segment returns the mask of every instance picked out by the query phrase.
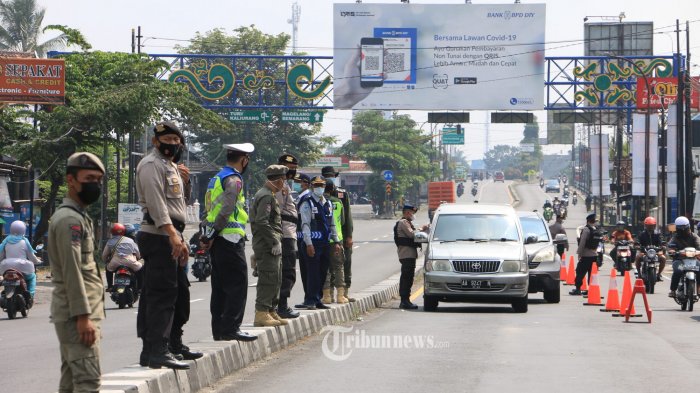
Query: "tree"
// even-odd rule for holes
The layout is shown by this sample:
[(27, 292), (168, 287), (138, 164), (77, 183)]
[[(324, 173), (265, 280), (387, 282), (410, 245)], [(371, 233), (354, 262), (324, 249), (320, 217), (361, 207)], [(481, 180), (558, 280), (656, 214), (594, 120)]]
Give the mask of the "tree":
[[(42, 29), (42, 25), (46, 9), (38, 7), (35, 0), (12, 0), (0, 2), (0, 50), (36, 53), (38, 57), (45, 57), (49, 50), (60, 50), (74, 43), (86, 51), (90, 46), (79, 31), (60, 25), (53, 25), (47, 26)], [(50, 30), (59, 31), (61, 34), (39, 44), (39, 35)]]
[(507, 168), (515, 168), (519, 165), (520, 155), (520, 151), (518, 147), (507, 145), (496, 145), (484, 155), (484, 159), (486, 166), (489, 171), (499, 170), (503, 171)]
[(520, 163), (519, 168), (522, 174), (528, 173), (539, 172), (542, 160), (542, 149), (539, 143), (539, 127), (536, 116), (534, 118), (533, 123), (529, 123), (525, 124), (523, 134), (523, 139), (521, 140), (521, 144), (530, 144), (534, 145), (534, 152), (522, 152), (520, 158)]

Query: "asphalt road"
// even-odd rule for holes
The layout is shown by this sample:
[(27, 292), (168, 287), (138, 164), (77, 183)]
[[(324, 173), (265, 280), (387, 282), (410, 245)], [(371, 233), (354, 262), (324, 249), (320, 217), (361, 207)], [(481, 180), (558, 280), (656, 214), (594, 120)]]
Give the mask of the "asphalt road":
[[(58, 386), (60, 359), (57, 340), (53, 326), (49, 321), (50, 286), (43, 285), (39, 288), (38, 302), (26, 319), (8, 320), (6, 314), (0, 314), (0, 344), (4, 360), (0, 376), (11, 377), (15, 381), (21, 381), (23, 392), (47, 392), (56, 391)], [(353, 276), (351, 295), (387, 278), (400, 270), (393, 243), (393, 220), (356, 220), (354, 229)], [(142, 342), (136, 337), (136, 309), (119, 310), (113, 302), (106, 297), (107, 319), (102, 323), (101, 366), (104, 374), (137, 362)], [(209, 305), (211, 288), (209, 281), (200, 283), (191, 276), (191, 319), (185, 327), (184, 341), (191, 342), (211, 338)], [(254, 285), (257, 279), (251, 276), (243, 330), (252, 324), (256, 291)], [(295, 304), (303, 301), (303, 290), (298, 276), (290, 301)], [(422, 211), (418, 217), (427, 220), (426, 214)], [(249, 256), (252, 251), (249, 244), (246, 251)]]
[[(344, 326), (344, 333), (338, 330), (323, 332), (244, 370), (239, 371), (202, 392), (277, 392), (302, 391), (310, 393), (375, 392), (417, 392), (436, 391), (483, 392), (506, 391), (533, 392), (668, 392), (696, 390), (700, 346), (695, 339), (700, 317), (696, 312), (683, 312), (666, 294), (669, 285), (667, 280), (657, 286), (657, 293), (648, 297), (654, 313), (652, 325), (640, 317), (627, 324), (596, 307), (583, 306), (584, 298), (564, 294), (572, 287), (565, 287), (560, 304), (546, 304), (539, 295), (530, 297), (529, 311), (524, 314), (515, 314), (508, 305), (454, 304), (439, 307), (436, 313), (399, 310), (396, 302), (366, 316), (363, 321)], [(516, 187), (522, 210), (540, 210), (546, 196), (536, 184)], [(508, 202), (510, 198), (506, 185), (485, 183), (480, 196), (480, 202)], [(572, 208), (566, 226), (574, 245), (575, 228), (583, 223), (584, 205), (580, 203)], [(611, 263), (607, 259), (602, 268), (601, 289), (606, 296)], [(470, 195), (459, 199), (464, 203), (473, 203)], [(644, 311), (639, 298), (636, 303), (637, 311)]]

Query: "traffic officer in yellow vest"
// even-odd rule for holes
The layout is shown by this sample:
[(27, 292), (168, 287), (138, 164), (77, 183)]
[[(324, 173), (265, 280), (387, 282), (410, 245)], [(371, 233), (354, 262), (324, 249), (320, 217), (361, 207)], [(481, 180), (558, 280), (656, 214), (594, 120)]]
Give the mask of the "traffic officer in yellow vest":
[(225, 340), (253, 341), (258, 337), (241, 331), (240, 327), (243, 321), (248, 289), (248, 271), (245, 253), (245, 243), (246, 237), (245, 228), (248, 221), (248, 214), (245, 209), (245, 198), (243, 194), (243, 176), (250, 160), (250, 155), (254, 150), (254, 146), (250, 143), (223, 145), (227, 152), (227, 163), (216, 176), (210, 180), (205, 200), (207, 215), (204, 222), (206, 229), (201, 241), (207, 247), (211, 247), (212, 267), (211, 285), (212, 289), (210, 305), (212, 334), (215, 341)]
[(85, 209), (89, 205), (97, 201), (102, 194), (101, 184), (105, 171), (103, 164), (94, 154), (79, 151), (68, 158), (66, 179), (68, 194), (51, 218), (48, 233), (48, 249), (53, 286), (51, 308), (51, 321), (54, 325), (60, 345), (61, 373), (59, 392), (98, 392), (100, 388), (100, 356), (99, 345), (101, 336), (100, 323), (104, 316), (104, 289), (100, 271), (93, 258), (94, 245), (93, 224)]
[(258, 277), (255, 310), (254, 326), (277, 326), (289, 324), (283, 319), (276, 312), (282, 280), (282, 258), (283, 250), (282, 237), (283, 233), (280, 207), (275, 196), (276, 193), (284, 189), (288, 167), (281, 165), (270, 165), (265, 172), (267, 181), (255, 195), (251, 213), (251, 226), (253, 238), (253, 249), (257, 259), (257, 265)]
[(326, 166), (322, 168), (322, 176), (327, 179), (333, 179), (336, 185), (336, 189), (332, 192), (332, 196), (339, 198), (342, 202), (345, 221), (341, 229), (338, 229), (338, 233), (342, 231), (343, 237), (343, 249), (345, 258), (344, 269), (345, 295), (350, 302), (354, 302), (356, 300), (348, 296), (349, 289), (351, 285), (352, 277), (352, 261), (353, 241), (352, 237), (353, 231), (353, 224), (349, 194), (345, 189), (339, 187), (339, 172), (335, 170), (333, 166)]
[(183, 182), (174, 160), (182, 151), (184, 138), (178, 126), (168, 120), (154, 125), (152, 142), (154, 149), (141, 160), (136, 170), (136, 187), (138, 195), (138, 202), (144, 214), (142, 224), (136, 239), (144, 262), (144, 284), (137, 317), (137, 334), (143, 341), (143, 349), (139, 360), (140, 364), (153, 368), (166, 367), (176, 369), (188, 369), (189, 365), (176, 359), (169, 349), (168, 345), (172, 330), (177, 298), (182, 284), (178, 278), (178, 268), (187, 264), (189, 257), (189, 249), (182, 235), (185, 228), (186, 215)]
[[(342, 231), (338, 231), (338, 253), (331, 253), (330, 258), (330, 267), (324, 284), (323, 291), (322, 303), (330, 305), (334, 300), (333, 288), (337, 289), (337, 297), (335, 301), (340, 304), (348, 303), (348, 299), (345, 296), (344, 267), (345, 259), (342, 247), (343, 238)], [(331, 195), (335, 189), (335, 185), (332, 180), (326, 179), (325, 195), (331, 203), (333, 207), (333, 219), (336, 228), (341, 228), (345, 221), (342, 201), (338, 198)], [(331, 240), (330, 242), (332, 247), (336, 244)]]
[(296, 157), (291, 154), (284, 154), (278, 158), (278, 164), (284, 166), (288, 169), (283, 189), (275, 193), (276, 198), (281, 210), (282, 228), (283, 233), (282, 242), (282, 281), (280, 289), (277, 313), (283, 318), (297, 318), (300, 314), (288, 306), (288, 299), (291, 295), (291, 291), (296, 281), (297, 224), (298, 216), (295, 203), (292, 197), (292, 189), (289, 184), (295, 177), (297, 173), (298, 161)]

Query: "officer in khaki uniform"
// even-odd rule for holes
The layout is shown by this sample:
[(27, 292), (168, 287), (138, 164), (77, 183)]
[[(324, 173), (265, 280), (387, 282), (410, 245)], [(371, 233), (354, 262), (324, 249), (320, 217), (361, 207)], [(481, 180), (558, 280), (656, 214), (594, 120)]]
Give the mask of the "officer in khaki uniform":
[[(345, 261), (345, 256), (342, 248), (343, 236), (342, 231), (338, 231), (337, 235), (339, 247), (339, 252), (330, 254), (330, 268), (323, 287), (323, 296), (321, 300), (323, 304), (331, 304), (334, 300), (341, 305), (349, 302), (345, 295), (344, 267)], [(345, 220), (343, 208), (343, 203), (339, 198), (332, 196), (336, 188), (334, 183), (331, 179), (326, 179), (325, 196), (331, 202), (333, 209), (333, 218), (336, 228), (341, 228), (344, 224)], [(337, 289), (337, 298), (334, 298), (333, 289)], [(336, 244), (332, 239), (330, 243), (332, 247)]]
[(140, 364), (153, 368), (167, 367), (177, 369), (189, 369), (189, 364), (177, 360), (168, 348), (175, 312), (175, 307), (181, 283), (178, 279), (178, 266), (186, 266), (189, 256), (189, 249), (182, 235), (186, 218), (183, 182), (174, 159), (182, 150), (183, 135), (175, 124), (167, 121), (155, 125), (152, 141), (155, 148), (140, 161), (136, 173), (136, 186), (139, 198), (138, 202), (144, 214), (141, 229), (137, 236), (137, 241), (141, 254), (145, 261), (144, 288), (139, 305), (137, 321), (137, 335), (143, 339), (143, 348), (140, 358)]
[(61, 367), (61, 375), (58, 392), (99, 392), (101, 372), (100, 370), (99, 347), (101, 334), (100, 323), (104, 316), (104, 287), (99, 269), (93, 257), (94, 246), (93, 223), (84, 208), (97, 201), (102, 194), (101, 184), (105, 171), (103, 164), (94, 154), (79, 151), (68, 158), (66, 179), (68, 190), (68, 194), (51, 218), (48, 233), (48, 248), (53, 286), (51, 308), (51, 321), (54, 325), (60, 343)]
[(286, 320), (280, 317), (276, 312), (282, 280), (282, 228), (280, 207), (274, 194), (284, 189), (288, 167), (281, 165), (271, 165), (266, 170), (267, 181), (264, 185), (255, 195), (250, 218), (253, 240), (253, 250), (258, 261), (257, 265), (258, 277), (255, 310), (254, 326), (277, 326), (289, 324)]
[(288, 169), (286, 176), (287, 182), (285, 182), (284, 188), (275, 194), (281, 210), (282, 228), (283, 232), (282, 243), (282, 282), (279, 297), (279, 301), (277, 313), (283, 318), (296, 318), (300, 316), (299, 312), (292, 309), (288, 304), (288, 299), (291, 295), (291, 291), (296, 281), (297, 228), (298, 215), (295, 203), (292, 196), (292, 189), (289, 184), (297, 175), (298, 160), (292, 154), (284, 154), (278, 158), (278, 164), (286, 166)]

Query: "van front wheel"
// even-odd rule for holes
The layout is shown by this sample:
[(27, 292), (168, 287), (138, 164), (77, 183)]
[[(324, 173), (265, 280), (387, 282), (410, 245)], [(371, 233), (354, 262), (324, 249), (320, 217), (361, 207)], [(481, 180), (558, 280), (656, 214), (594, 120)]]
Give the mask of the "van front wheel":
[(428, 296), (424, 296), (424, 311), (431, 312), (432, 312), (436, 311), (438, 306), (439, 302), (436, 298)]
[(523, 296), (525, 297), (514, 299), (512, 302), (512, 306), (513, 310), (517, 313), (526, 313), (528, 310), (528, 296)]

